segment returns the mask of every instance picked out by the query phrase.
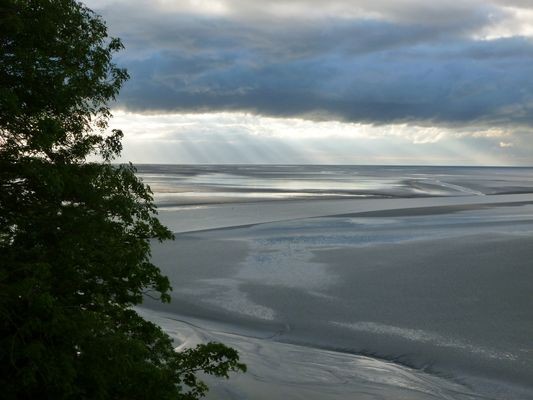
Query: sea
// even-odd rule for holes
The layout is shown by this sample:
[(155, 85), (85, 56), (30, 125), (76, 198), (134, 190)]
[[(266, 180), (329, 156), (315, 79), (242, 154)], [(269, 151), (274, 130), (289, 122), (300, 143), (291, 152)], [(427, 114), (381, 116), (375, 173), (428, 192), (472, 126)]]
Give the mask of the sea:
[(533, 167), (475, 167), (423, 166), (366, 166), (338, 165), (153, 165), (143, 164), (137, 166), (139, 176), (154, 191), (156, 203), (160, 206), (223, 203), (234, 203), (282, 200), (323, 199), (392, 198), (486, 195), (529, 193), (533, 193)]

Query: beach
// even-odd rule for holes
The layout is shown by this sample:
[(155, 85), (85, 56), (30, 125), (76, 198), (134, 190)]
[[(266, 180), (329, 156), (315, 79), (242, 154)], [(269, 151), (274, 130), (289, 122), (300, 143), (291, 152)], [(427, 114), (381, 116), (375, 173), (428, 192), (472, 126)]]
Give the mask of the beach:
[[(434, 171), (407, 169), (396, 173), (407, 178), (399, 180), (384, 169), (362, 171), (392, 184), (384, 190), (375, 188), (365, 194), (351, 192), (349, 199), (337, 190), (352, 178), (357, 187), (357, 176), (329, 168), (329, 188), (320, 183), (321, 196), (316, 196), (315, 174), (298, 191), (310, 196), (292, 195), (269, 200), (264, 196), (283, 185), (291, 186), (290, 168), (274, 170), (281, 176), (259, 194), (250, 195), (258, 177), (241, 178), (239, 167), (233, 167), (231, 180), (216, 188), (220, 202), (204, 201), (204, 196), (178, 195), (194, 176), (211, 190), (212, 181), (199, 175), (174, 174), (182, 177), (159, 191), (160, 219), (176, 233), (176, 241), (152, 244), (153, 260), (170, 279), (173, 288), (171, 305), (163, 305), (148, 299), (138, 311), (158, 323), (175, 338), (177, 348), (209, 340), (219, 340), (238, 349), (250, 372), (227, 381), (208, 380), (212, 389), (209, 398), (273, 398), (494, 399), (532, 399), (533, 349), (530, 338), (533, 331), (531, 283), (533, 279), (533, 193), (524, 178), (532, 171), (516, 170), (440, 170), (436, 180)], [(440, 182), (440, 194), (422, 192), (430, 180)], [(151, 169), (144, 179), (160, 183)], [(239, 197), (231, 183), (239, 179)], [(416, 185), (412, 184), (412, 174), (418, 174)]]

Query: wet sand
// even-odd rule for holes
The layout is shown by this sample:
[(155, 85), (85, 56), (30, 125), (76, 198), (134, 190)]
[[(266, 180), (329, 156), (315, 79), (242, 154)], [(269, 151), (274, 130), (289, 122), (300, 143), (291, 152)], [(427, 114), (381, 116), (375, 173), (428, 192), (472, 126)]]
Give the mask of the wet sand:
[[(162, 220), (178, 232), (176, 242), (153, 245), (153, 259), (170, 278), (174, 287), (172, 304), (165, 306), (146, 300), (144, 310), (175, 335), (178, 344), (211, 336), (239, 348), (251, 372), (232, 381), (215, 383), (211, 398), (312, 398), (456, 399), (475, 398), (498, 399), (533, 399), (533, 350), (530, 339), (533, 332), (531, 283), (533, 279), (533, 213), (532, 194), (444, 198), (306, 201), (223, 205), (161, 211)], [(191, 334), (190, 321), (197, 323)], [(426, 384), (422, 390), (414, 382)]]
[(232, 203), (186, 206), (167, 206), (158, 208), (160, 217), (173, 232), (179, 233), (232, 227), (326, 216), (359, 214), (367, 212), (388, 213), (394, 210), (405, 213), (409, 210), (423, 210), (432, 209), (436, 214), (440, 211), (453, 211), (454, 207), (475, 209), (487, 206), (500, 204), (533, 203), (533, 193), (522, 194), (479, 196), (441, 197), (393, 199), (308, 200), (304, 201), (298, 200), (236, 204)]

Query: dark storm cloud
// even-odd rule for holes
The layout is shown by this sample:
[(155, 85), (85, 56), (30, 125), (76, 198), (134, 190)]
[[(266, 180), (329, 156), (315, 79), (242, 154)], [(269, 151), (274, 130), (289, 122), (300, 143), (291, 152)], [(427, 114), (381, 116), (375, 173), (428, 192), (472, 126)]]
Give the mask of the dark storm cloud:
[(395, 3), (374, 1), (374, 8), (387, 5), (389, 14), (400, 16), (396, 19), (359, 19), (334, 17), (318, 19), (250, 18), (253, 13), (243, 1), (232, 15), (211, 17), (168, 11), (161, 8), (146, 9), (123, 3), (101, 11), (116, 34), (122, 37), (128, 49), (118, 60), (128, 68), (132, 78), (124, 88), (120, 100), (123, 107), (136, 111), (191, 112), (237, 110), (276, 116), (301, 116), (314, 119), (332, 119), (376, 123), (404, 122), (454, 124), (476, 123), (480, 124), (529, 125), (533, 117), (533, 43), (529, 39), (518, 37), (493, 40), (473, 40), (473, 34), (505, 18), (506, 10), (473, 2), (469, 8), (447, 7), (447, 13), (437, 13), (438, 7), (407, 8), (401, 13), (393, 7)]

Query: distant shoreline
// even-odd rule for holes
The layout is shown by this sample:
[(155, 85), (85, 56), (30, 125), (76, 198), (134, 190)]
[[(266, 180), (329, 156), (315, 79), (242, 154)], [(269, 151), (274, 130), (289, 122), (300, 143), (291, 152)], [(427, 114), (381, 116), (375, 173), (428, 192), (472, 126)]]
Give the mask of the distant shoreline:
[[(144, 163), (132, 162), (136, 166), (183, 166), (192, 167), (196, 166), (203, 167), (214, 167), (218, 166), (231, 167), (244, 167), (248, 166), (259, 167), (297, 167), (301, 166), (328, 167), (381, 167), (386, 168), (390, 167), (407, 168), (481, 168), (485, 169), (506, 168), (522, 168), (526, 169), (533, 168), (533, 165), (465, 165), (425, 164), (316, 164), (312, 163), (306, 164), (295, 164), (271, 163), (267, 164), (261, 163), (256, 164), (254, 163)], [(124, 163), (117, 163), (117, 165), (126, 164)]]

